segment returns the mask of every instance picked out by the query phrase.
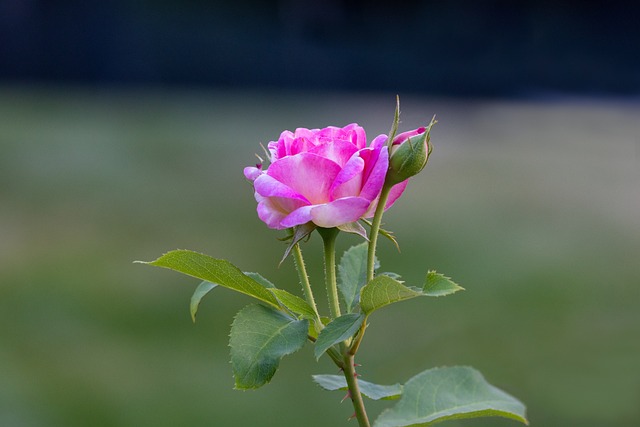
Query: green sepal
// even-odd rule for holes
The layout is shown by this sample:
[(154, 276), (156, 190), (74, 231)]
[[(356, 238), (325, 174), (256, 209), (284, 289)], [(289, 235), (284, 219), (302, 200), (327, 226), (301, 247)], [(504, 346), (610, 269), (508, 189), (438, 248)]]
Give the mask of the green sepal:
[(436, 297), (449, 295), (464, 289), (464, 288), (458, 285), (448, 277), (434, 271), (428, 271), (423, 288), (424, 295)]
[[(389, 239), (395, 245), (397, 250), (400, 251), (399, 243), (397, 241), (395, 237), (394, 235), (393, 237), (393, 232), (386, 230), (382, 228), (379, 228), (379, 234), (380, 234)], [(372, 222), (368, 220), (363, 218), (362, 221), (370, 227), (372, 226)]]
[(309, 321), (293, 319), (280, 311), (258, 304), (253, 304), (242, 309), (236, 316), (232, 324), (229, 344), (231, 348), (231, 362), (235, 380), (235, 389), (256, 389), (269, 382), (275, 373), (282, 358), (286, 355), (293, 353), (303, 347), (307, 339), (309, 326)]
[(194, 292), (191, 298), (190, 303), (190, 312), (192, 320), (195, 324), (196, 316), (201, 299), (209, 292), (213, 289), (218, 286), (216, 283), (212, 283), (207, 281), (202, 281), (198, 286)]
[(399, 126), (400, 108), (400, 102), (398, 94), (396, 97), (396, 107), (394, 112), (394, 116), (391, 128), (389, 132), (387, 140), (386, 145), (389, 151), (391, 150), (392, 144), (397, 132)]
[(313, 222), (309, 221), (308, 223), (302, 224), (297, 226), (292, 229), (292, 234), (282, 240), (291, 240), (288, 245), (279, 264), (283, 263), (289, 255), (294, 246), (302, 240), (310, 235), (317, 227)]
[(347, 223), (342, 225), (338, 225), (337, 228), (342, 231), (348, 233), (360, 235), (362, 237), (366, 240), (369, 240), (367, 235), (366, 230), (360, 223), (356, 221), (357, 222)]
[(520, 401), (510, 395), (488, 383), (480, 373), (471, 367), (449, 367), (447, 368), (436, 368), (425, 371), (413, 377), (404, 385), (402, 397), (394, 407), (383, 412), (374, 423), (373, 427), (387, 427), (430, 426), (438, 422), (447, 420), (493, 416), (498, 416), (513, 419), (528, 425), (525, 414), (526, 408)]
[[(373, 400), (389, 400), (398, 399), (402, 393), (402, 385), (398, 384), (388, 385), (381, 385), (372, 383), (359, 379), (358, 381), (359, 389), (363, 395)], [(312, 375), (314, 381), (320, 386), (326, 390), (332, 391), (337, 390), (347, 390), (348, 386), (345, 377), (342, 375)]]
[(192, 251), (186, 250), (174, 250), (163, 255), (154, 261), (148, 262), (136, 261), (136, 262), (170, 269), (178, 272), (240, 292), (258, 299), (274, 307), (279, 308), (280, 306), (275, 296), (260, 283), (246, 275), (239, 269), (228, 261), (220, 259), (216, 259), (206, 255)]
[(330, 347), (351, 337), (358, 331), (365, 317), (364, 314), (351, 313), (336, 318), (328, 324), (326, 326), (319, 334), (315, 344), (314, 353), (316, 359), (319, 359)]

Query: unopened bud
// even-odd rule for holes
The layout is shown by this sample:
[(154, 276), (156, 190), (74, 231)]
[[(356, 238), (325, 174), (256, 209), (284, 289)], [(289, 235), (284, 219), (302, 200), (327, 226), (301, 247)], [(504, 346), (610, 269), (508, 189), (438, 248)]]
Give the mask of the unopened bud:
[(394, 185), (418, 174), (426, 165), (427, 161), (432, 149), (430, 142), (430, 134), (431, 126), (436, 122), (432, 121), (428, 127), (418, 129), (400, 134), (395, 137), (391, 146), (390, 152), (389, 169), (387, 174), (385, 183), (388, 185)]

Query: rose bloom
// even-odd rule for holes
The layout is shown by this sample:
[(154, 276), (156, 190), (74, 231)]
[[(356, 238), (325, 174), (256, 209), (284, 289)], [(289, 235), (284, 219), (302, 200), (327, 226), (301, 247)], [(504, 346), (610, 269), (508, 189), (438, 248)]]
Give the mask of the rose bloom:
[[(268, 144), (271, 162), (266, 170), (262, 170), (262, 165), (244, 168), (244, 176), (253, 183), (259, 218), (272, 229), (284, 229), (311, 222), (318, 226), (328, 228), (335, 227), (373, 216), (389, 165), (389, 157), (386, 145), (387, 135), (381, 135), (375, 138), (367, 148), (365, 130), (356, 124), (351, 124), (342, 128), (332, 127), (314, 129), (298, 128), (295, 132), (283, 131), (279, 139)], [(391, 190), (385, 209), (391, 206), (406, 188), (407, 180), (394, 186)], [(413, 131), (397, 136), (406, 140), (408, 134), (417, 131)]]

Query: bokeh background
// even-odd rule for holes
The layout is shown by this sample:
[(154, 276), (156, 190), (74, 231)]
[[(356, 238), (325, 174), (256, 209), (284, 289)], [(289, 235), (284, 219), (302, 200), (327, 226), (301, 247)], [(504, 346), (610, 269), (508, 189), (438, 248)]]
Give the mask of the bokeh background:
[[(640, 421), (640, 85), (638, 6), (571, 2), (470, 2), (258, 1), (52, 2), (41, 0), (0, 0), (0, 426), (344, 426), (351, 410), (340, 394), (323, 391), (309, 380), (312, 373), (335, 373), (328, 361), (314, 362), (310, 346), (285, 358), (272, 383), (255, 392), (234, 391), (226, 344), (233, 315), (251, 300), (220, 288), (202, 302), (198, 322), (192, 325), (187, 308), (197, 280), (132, 263), (136, 259), (149, 260), (172, 248), (189, 248), (232, 261), (246, 271), (258, 271), (291, 292), (300, 290), (291, 263), (277, 266), (285, 246), (257, 219), (251, 187), (242, 176), (242, 168), (255, 162), (254, 153), (285, 129), (360, 123), (371, 137), (389, 131), (396, 94), (401, 96), (403, 129), (415, 128), (437, 115), (431, 163), (384, 219), (400, 241), (402, 254), (383, 239), (380, 250), (383, 269), (401, 273), (408, 282), (420, 283), (428, 268), (451, 276), (468, 290), (444, 299), (413, 300), (384, 309), (373, 318), (360, 357), (362, 378), (380, 383), (401, 382), (432, 366), (468, 364), (527, 404), (532, 426), (637, 426)], [(304, 246), (315, 286), (322, 281), (317, 237)], [(508, 426), (516, 423), (497, 419), (459, 421), (460, 426)], [(373, 417), (390, 404), (373, 402), (368, 408)], [(339, 241), (341, 252), (358, 240), (347, 235)]]

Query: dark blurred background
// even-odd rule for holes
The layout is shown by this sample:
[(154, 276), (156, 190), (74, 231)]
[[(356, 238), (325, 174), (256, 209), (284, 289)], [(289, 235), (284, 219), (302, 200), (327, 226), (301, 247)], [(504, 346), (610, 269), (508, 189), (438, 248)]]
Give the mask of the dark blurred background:
[(638, 58), (640, 7), (637, 2), (479, 1), (302, 1), (260, 1), (238, 0), (232, 2), (188, 1), (115, 1), (109, 2), (14, 0), (0, 1), (0, 79), (15, 82), (109, 84), (210, 85), (221, 87), (263, 87), (305, 89), (408, 91), (451, 96), (529, 96), (547, 92), (598, 95), (627, 95), (640, 93), (640, 62)]
[[(301, 292), (291, 262), (278, 266), (284, 246), (256, 216), (252, 189), (241, 170), (255, 161), (254, 153), (285, 129), (360, 123), (370, 139), (389, 130), (397, 93), (401, 97), (403, 131), (424, 125), (435, 113), (439, 121), (432, 134), (435, 148), (425, 171), (410, 182), (407, 192), (385, 216), (386, 227), (396, 233), (402, 252), (383, 239), (379, 251), (383, 270), (400, 273), (409, 284), (421, 283), (427, 269), (440, 270), (467, 289), (445, 299), (420, 299), (384, 308), (372, 318), (359, 358), (363, 379), (382, 384), (401, 382), (432, 366), (473, 365), (491, 382), (526, 402), (532, 426), (633, 427), (640, 425), (640, 79), (638, 2), (409, 1), (405, 2), (326, 1), (84, 1), (0, 0), (0, 427), (341, 426), (352, 412), (339, 393), (325, 392), (311, 382), (311, 374), (336, 372), (324, 358), (315, 363), (310, 345), (284, 360), (272, 383), (255, 392), (234, 392), (227, 343), (232, 318), (250, 299), (218, 288), (201, 303), (198, 322), (192, 325), (187, 305), (198, 281), (131, 262), (153, 259), (169, 249), (188, 248), (229, 260), (245, 271), (257, 271), (290, 292)], [(326, 313), (318, 239), (314, 238), (303, 247), (321, 310)], [(513, 426), (510, 420), (482, 419), (447, 423), (459, 427)], [(368, 408), (373, 418), (392, 402), (372, 402)], [(339, 252), (360, 241), (352, 236), (340, 236)]]

